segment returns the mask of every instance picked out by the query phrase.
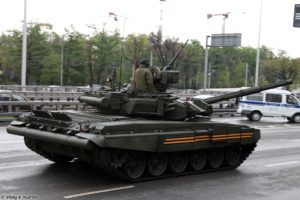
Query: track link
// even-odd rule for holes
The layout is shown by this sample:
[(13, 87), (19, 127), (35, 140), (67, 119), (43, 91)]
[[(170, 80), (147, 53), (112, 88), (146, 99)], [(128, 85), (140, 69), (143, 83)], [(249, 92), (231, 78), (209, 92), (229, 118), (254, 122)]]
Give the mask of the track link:
[(214, 169), (204, 168), (203, 170), (197, 171), (192, 171), (188, 170), (181, 173), (176, 174), (172, 174), (169, 170), (166, 171), (167, 173), (163, 175), (155, 177), (151, 177), (146, 173), (140, 178), (136, 179), (132, 179), (125, 174), (124, 173), (121, 167), (115, 167), (115, 165), (111, 160), (109, 156), (110, 149), (100, 149), (94, 154), (98, 155), (95, 157), (99, 159), (95, 160), (96, 164), (97, 163), (96, 165), (114, 177), (125, 180), (125, 181), (134, 183), (148, 181), (162, 179), (175, 177), (191, 175), (205, 173), (220, 171), (227, 170), (231, 170), (236, 168), (240, 166), (249, 156), (254, 150), (256, 146), (256, 144), (251, 145), (243, 146), (242, 145), (242, 150), (240, 160), (235, 166), (226, 166), (223, 164), (220, 168)]
[[(141, 178), (133, 179), (127, 176), (122, 168), (122, 167), (126, 161), (126, 157), (130, 151), (124, 150), (118, 150), (110, 148), (97, 148), (95, 151), (91, 152), (92, 156), (92, 163), (93, 167), (98, 168), (116, 178), (121, 179), (127, 182), (137, 183), (139, 182), (150, 181), (168, 178), (183, 176), (205, 173), (227, 170), (231, 170), (236, 168), (240, 166), (249, 156), (254, 150), (257, 144), (250, 145), (246, 145), (242, 146), (241, 154), (239, 162), (233, 166), (226, 166), (225, 163), (220, 167), (216, 169), (208, 168), (207, 167), (201, 170), (197, 171), (191, 171), (191, 169), (188, 169), (181, 173), (175, 174), (168, 170), (164, 174), (160, 176), (153, 177), (149, 175), (146, 171)], [(24, 138), (25, 143), (28, 148), (47, 159), (56, 163), (67, 163), (73, 159), (73, 158), (41, 150), (40, 145), (42, 145), (39, 141), (32, 139)], [(118, 156), (118, 153), (123, 154), (123, 156)]]

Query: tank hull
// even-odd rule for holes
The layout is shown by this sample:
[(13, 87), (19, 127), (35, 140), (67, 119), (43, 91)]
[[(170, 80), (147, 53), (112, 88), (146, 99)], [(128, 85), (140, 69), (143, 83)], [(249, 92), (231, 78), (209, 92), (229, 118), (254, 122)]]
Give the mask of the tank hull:
[[(7, 133), (23, 136), (26, 144), (28, 148), (50, 160), (60, 163), (68, 162), (74, 158), (78, 158), (104, 170), (112, 175), (131, 181), (138, 181), (158, 178), (226, 169), (236, 168), (251, 154), (260, 138), (260, 131), (256, 129), (245, 126), (214, 122), (206, 120), (184, 121), (164, 121), (134, 118), (136, 119), (120, 116), (110, 116), (97, 114), (97, 115), (85, 113), (65, 113), (56, 119), (48, 119), (46, 115), (40, 113), (14, 121), (7, 128)], [(74, 126), (81, 123), (80, 127)]]

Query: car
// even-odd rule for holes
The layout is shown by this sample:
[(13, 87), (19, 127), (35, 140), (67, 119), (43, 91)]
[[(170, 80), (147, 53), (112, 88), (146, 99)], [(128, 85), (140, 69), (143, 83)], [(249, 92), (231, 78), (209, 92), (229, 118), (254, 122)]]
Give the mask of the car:
[[(8, 90), (0, 90), (0, 102), (3, 101), (28, 101), (28, 100), (25, 96), (18, 94), (14, 94), (12, 91)], [(16, 105), (12, 107), (12, 111), (29, 111), (31, 110), (31, 106), (29, 105)], [(8, 112), (8, 105), (1, 105), (1, 102), (0, 104), (0, 112)]]

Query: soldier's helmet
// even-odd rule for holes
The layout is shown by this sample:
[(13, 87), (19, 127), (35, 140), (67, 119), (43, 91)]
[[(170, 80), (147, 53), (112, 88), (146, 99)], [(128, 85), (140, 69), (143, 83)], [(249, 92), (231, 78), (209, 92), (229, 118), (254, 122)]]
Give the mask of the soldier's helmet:
[(148, 67), (149, 67), (150, 63), (149, 59), (145, 58), (144, 58), (140, 60), (140, 64), (142, 64)]

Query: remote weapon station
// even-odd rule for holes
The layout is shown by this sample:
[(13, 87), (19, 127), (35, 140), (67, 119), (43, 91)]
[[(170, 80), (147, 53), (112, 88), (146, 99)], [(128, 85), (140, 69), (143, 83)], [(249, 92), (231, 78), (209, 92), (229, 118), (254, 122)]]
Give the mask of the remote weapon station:
[(133, 88), (118, 90), (114, 88), (87, 92), (78, 100), (96, 108), (96, 112), (66, 111), (55, 111), (51, 112), (35, 110), (28, 114), (24, 114), (10, 124), (7, 129), (7, 133), (23, 136), (26, 146), (33, 151), (50, 160), (57, 163), (67, 163), (77, 158), (99, 168), (112, 175), (132, 182), (181, 175), (237, 168), (251, 154), (260, 138), (260, 130), (243, 125), (237, 125), (210, 121), (208, 116), (213, 112), (211, 104), (218, 102), (251, 94), (292, 83), (290, 80), (266, 86), (250, 88), (227, 94), (202, 100), (196, 99), (192, 101), (180, 101), (178, 97), (166, 92), (169, 85), (179, 82), (179, 72), (171, 68), (185, 44), (168, 65), (161, 69), (157, 67), (151, 67), (154, 75), (154, 82), (157, 92), (153, 93), (138, 93)]

